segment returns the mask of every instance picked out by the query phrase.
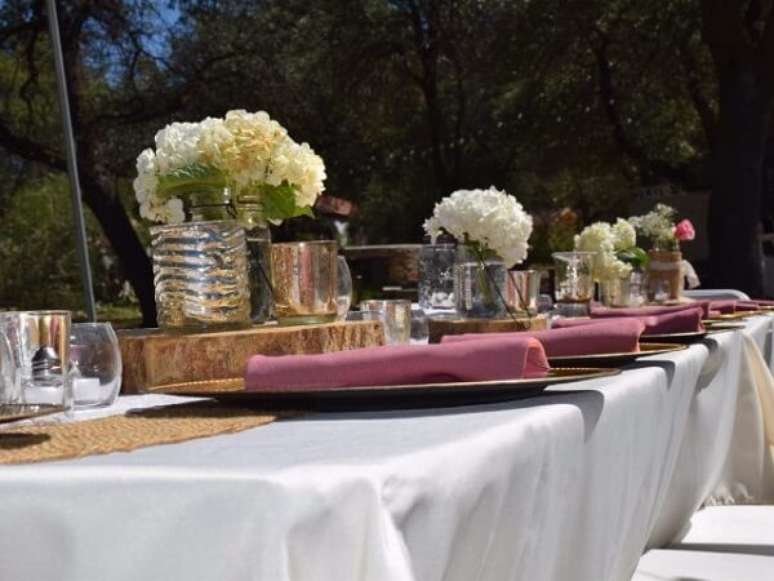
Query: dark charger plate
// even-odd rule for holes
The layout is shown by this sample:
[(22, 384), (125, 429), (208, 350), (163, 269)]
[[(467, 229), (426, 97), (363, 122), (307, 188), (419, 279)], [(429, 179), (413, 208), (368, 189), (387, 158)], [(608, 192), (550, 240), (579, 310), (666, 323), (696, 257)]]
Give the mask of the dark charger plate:
[(64, 406), (43, 404), (0, 404), (0, 423), (7, 423), (21, 420), (34, 418), (48, 415), (65, 411)]
[(707, 331), (698, 331), (700, 332), (677, 333), (663, 334), (643, 335), (640, 339), (641, 343), (670, 343), (691, 344), (703, 340), (707, 335)]
[(643, 343), (638, 352), (607, 353), (597, 354), (556, 357), (548, 358), (551, 366), (564, 367), (589, 366), (600, 367), (617, 367), (629, 364), (643, 357), (665, 354), (686, 349), (687, 345), (683, 344), (667, 343)]
[(353, 409), (403, 409), (467, 405), (514, 399), (535, 395), (549, 386), (613, 376), (621, 372), (616, 369), (585, 368), (553, 368), (546, 377), (503, 381), (438, 383), (411, 385), (334, 388), (307, 390), (245, 391), (242, 378), (181, 383), (151, 388), (151, 392), (178, 396), (214, 398), (223, 403), (259, 407), (267, 409), (315, 409), (331, 411), (341, 411)]

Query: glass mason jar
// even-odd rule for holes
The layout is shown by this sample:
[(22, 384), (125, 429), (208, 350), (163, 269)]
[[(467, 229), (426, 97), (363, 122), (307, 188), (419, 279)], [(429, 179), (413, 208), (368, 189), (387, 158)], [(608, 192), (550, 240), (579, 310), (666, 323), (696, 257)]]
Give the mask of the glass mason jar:
[(249, 267), (249, 277), (251, 301), (251, 318), (254, 323), (263, 323), (273, 318), (274, 310), (273, 283), (271, 261), (271, 234), (267, 223), (264, 218), (261, 204), (257, 196), (240, 194), (237, 198), (236, 210), (238, 223), (245, 228)]
[(425, 244), (420, 248), (419, 258), (418, 301), (421, 308), (426, 310), (441, 309), (455, 309), (454, 292), (454, 267), (456, 259), (456, 245), (449, 243), (440, 243), (438, 244)]
[(156, 303), (159, 326), (168, 331), (195, 332), (249, 327), (250, 323), (250, 299), (245, 231), (234, 221), (204, 221), (151, 227), (151, 239)]
[(682, 262), (682, 255), (680, 251), (662, 250), (653, 249), (648, 252), (650, 258), (647, 269), (648, 289), (648, 297), (652, 300), (657, 300), (657, 295), (664, 294), (666, 299), (675, 300), (682, 298), (684, 287), (684, 276)]
[(250, 316), (253, 323), (264, 323), (272, 318), (274, 304), (272, 287), (271, 264), (271, 236), (269, 227), (265, 220), (258, 196), (247, 194), (239, 194), (235, 201), (227, 188), (221, 191), (213, 191), (193, 192), (185, 196), (188, 214), (191, 221), (236, 220), (245, 230), (249, 276), (250, 298)]
[(508, 312), (505, 300), (506, 292), (507, 270), (502, 260), (495, 256), (481, 259), (466, 246), (460, 245), (457, 249), (456, 262), (454, 268), (454, 295), (457, 314), (464, 318), (496, 319), (506, 317)]
[(604, 305), (610, 307), (634, 307), (639, 306), (644, 302), (642, 296), (642, 274), (634, 270), (629, 276), (600, 282), (600, 290), (601, 300)]

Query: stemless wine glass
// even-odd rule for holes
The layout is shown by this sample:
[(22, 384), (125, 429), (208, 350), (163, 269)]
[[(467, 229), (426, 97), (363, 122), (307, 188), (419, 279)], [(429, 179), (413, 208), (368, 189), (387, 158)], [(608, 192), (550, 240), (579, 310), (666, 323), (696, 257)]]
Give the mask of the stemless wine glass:
[(78, 409), (109, 406), (114, 402), (120, 390), (122, 373), (122, 361), (117, 338), (110, 323), (81, 323), (72, 325), (70, 354), (72, 387), (74, 398), (74, 407)]
[(338, 263), (337, 270), (337, 320), (342, 321), (347, 320), (347, 314), (350, 308), (352, 302), (353, 288), (353, 283), (351, 273), (346, 260), (344, 256), (339, 255), (337, 258)]

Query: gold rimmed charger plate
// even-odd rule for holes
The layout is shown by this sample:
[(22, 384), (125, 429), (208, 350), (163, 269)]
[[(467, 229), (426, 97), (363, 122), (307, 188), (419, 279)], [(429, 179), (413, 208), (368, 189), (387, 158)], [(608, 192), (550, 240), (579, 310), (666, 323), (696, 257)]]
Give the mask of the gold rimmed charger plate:
[(552, 366), (559, 366), (563, 367), (574, 366), (615, 367), (625, 365), (633, 362), (640, 358), (650, 356), (666, 354), (686, 349), (688, 345), (675, 343), (643, 343), (640, 347), (640, 351), (634, 352), (621, 352), (571, 356), (553, 357), (549, 358), (549, 361)]
[(151, 388), (149, 392), (180, 396), (213, 398), (227, 404), (252, 405), (268, 409), (318, 409), (335, 410), (358, 409), (401, 409), (474, 404), (505, 400), (534, 395), (550, 386), (608, 377), (618, 374), (621, 370), (583, 367), (552, 368), (545, 377), (499, 381), (438, 383), (382, 386), (247, 391), (241, 378), (180, 383)]
[(707, 330), (704, 331), (681, 333), (658, 334), (646, 335), (641, 336), (640, 341), (641, 343), (673, 343), (688, 344), (700, 341), (707, 336)]
[(737, 321), (746, 319), (750, 317), (755, 316), (761, 312), (759, 311), (739, 311), (741, 312), (729, 313), (715, 315), (710, 319), (707, 320), (710, 321), (725, 322), (732, 321)]
[(0, 404), (0, 424), (45, 416), (65, 411), (64, 406), (44, 404)]
[(743, 329), (747, 326), (744, 323), (738, 322), (718, 320), (707, 320), (703, 321), (704, 326), (710, 331), (727, 331)]

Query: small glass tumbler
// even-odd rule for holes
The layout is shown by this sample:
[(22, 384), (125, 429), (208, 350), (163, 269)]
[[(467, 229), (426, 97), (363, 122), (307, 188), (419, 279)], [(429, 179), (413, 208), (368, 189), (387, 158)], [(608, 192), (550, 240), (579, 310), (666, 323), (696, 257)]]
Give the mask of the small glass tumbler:
[(342, 321), (347, 320), (347, 314), (350, 308), (352, 302), (353, 288), (353, 283), (351, 273), (346, 259), (342, 256), (338, 256), (337, 275), (337, 320)]
[(368, 300), (360, 302), (360, 310), (364, 312), (369, 311), (379, 313), (380, 319), (383, 323), (385, 335), (385, 341), (387, 345), (406, 344), (410, 343), (411, 333), (411, 302), (407, 300)]
[(20, 311), (0, 314), (0, 329), (8, 341), (16, 370), (16, 398), (27, 404), (43, 404), (60, 405), (70, 409), (72, 403), (72, 395), (69, 375), (71, 315), (70, 311)]
[(71, 369), (70, 374), (75, 409), (110, 406), (114, 402), (120, 390), (122, 375), (122, 360), (117, 337), (110, 323), (81, 323), (72, 325), (71, 335), (70, 356)]

